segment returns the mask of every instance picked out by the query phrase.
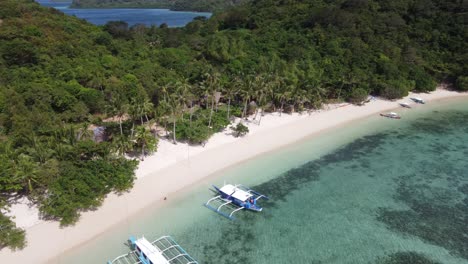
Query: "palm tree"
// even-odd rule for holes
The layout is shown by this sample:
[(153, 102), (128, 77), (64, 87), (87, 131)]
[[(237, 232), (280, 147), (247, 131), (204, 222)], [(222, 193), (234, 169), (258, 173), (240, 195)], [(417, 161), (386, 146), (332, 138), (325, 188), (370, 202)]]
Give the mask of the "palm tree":
[(132, 125), (130, 139), (133, 139), (134, 134), (135, 130), (135, 121), (138, 117), (139, 116), (141, 120), (140, 120), (142, 124), (142, 120), (141, 111), (141, 101), (136, 99), (132, 99), (130, 104), (128, 107), (128, 114), (129, 114), (132, 121)]
[(179, 81), (174, 84), (174, 89), (177, 99), (181, 105), (182, 107), (182, 119), (183, 117), (184, 112), (185, 113), (187, 106), (187, 101), (190, 101), (191, 107), (192, 105), (192, 100), (193, 100), (190, 96), (190, 89), (191, 87), (186, 79), (182, 82)]
[(33, 183), (39, 183), (37, 178), (39, 175), (39, 167), (38, 163), (34, 162), (31, 157), (24, 154), (20, 154), (17, 159), (15, 163), (15, 171), (14, 176), (18, 181), (22, 182), (23, 186), (26, 187), (29, 193), (32, 193), (34, 189)]
[(116, 93), (110, 100), (110, 103), (107, 107), (107, 113), (111, 115), (112, 116), (117, 116), (119, 120), (120, 134), (123, 135), (123, 131), (122, 122), (123, 116), (127, 113), (128, 109), (128, 104), (125, 103), (125, 101), (122, 96)]
[(228, 100), (227, 113), (227, 119), (230, 120), (230, 111), (231, 101), (234, 96), (238, 94), (239, 90), (240, 79), (236, 76), (228, 83), (224, 86), (224, 93)]
[(169, 93), (170, 85), (168, 84), (164, 84), (166, 85), (161, 86), (161, 92), (162, 96), (161, 100), (160, 100), (157, 108), (158, 112), (158, 115), (163, 122), (164, 120), (164, 128), (166, 132), (166, 136), (168, 136), (168, 126), (169, 120), (168, 122), (167, 114), (170, 114), (171, 110), (171, 107)]
[(206, 98), (210, 98), (211, 103), (211, 107), (208, 126), (209, 127), (211, 128), (212, 115), (213, 115), (214, 108), (217, 94), (217, 90), (219, 87), (220, 78), (220, 74), (217, 72), (210, 73), (208, 72), (204, 74), (205, 78), (201, 85), (204, 88), (205, 92), (205, 96)]
[(29, 151), (29, 154), (37, 161), (41, 164), (44, 164), (47, 160), (47, 159), (51, 157), (53, 153), (51, 149), (47, 144), (48, 142), (45, 143), (36, 136), (36, 135), (33, 134), (29, 136), (28, 135), (27, 139), (32, 147)]
[[(145, 117), (148, 124), (149, 120), (148, 115), (149, 114), (154, 111), (154, 106), (152, 102), (147, 98), (145, 98), (141, 105), (141, 115)], [(143, 125), (143, 120), (142, 123)]]
[(132, 145), (131, 141), (124, 135), (118, 135), (120, 136), (115, 136), (112, 141), (112, 146), (115, 151), (120, 155), (124, 155), (126, 153), (131, 149)]
[(242, 96), (244, 104), (244, 108), (242, 114), (242, 118), (246, 118), (247, 120), (247, 106), (253, 94), (254, 90), (254, 77), (251, 75), (249, 75), (243, 84), (240, 94)]
[(77, 140), (82, 140), (91, 139), (93, 135), (93, 134), (92, 130), (89, 129), (89, 125), (91, 125), (87, 122), (83, 122), (85, 123), (82, 123), (79, 129), (77, 137)]
[(197, 98), (195, 94), (190, 91), (188, 91), (185, 96), (186, 98), (189, 102), (190, 107), (189, 112), (190, 115), (189, 120), (189, 125), (191, 128), (192, 123), (193, 115), (196, 110), (196, 107), (194, 107), (193, 103)]
[(174, 91), (168, 98), (168, 104), (170, 105), (171, 109), (171, 116), (173, 124), (173, 144), (177, 144), (176, 137), (176, 123), (179, 115), (181, 111), (181, 106), (184, 102), (183, 103), (184, 98), (179, 93), (179, 91)]
[(297, 104), (298, 111), (302, 111), (303, 108), (305, 103), (310, 102), (310, 101), (307, 95), (308, 95), (306, 91), (302, 89), (298, 88), (296, 89), (295, 89), (293, 97), (294, 99), (294, 103), (295, 107)]
[(141, 148), (141, 155), (140, 157), (143, 162), (145, 155), (145, 150), (147, 150), (151, 152), (155, 150), (156, 146), (156, 139), (151, 133), (145, 126), (139, 126), (136, 131), (135, 138), (136, 148)]
[(267, 104), (268, 101), (272, 99), (274, 94), (273, 89), (274, 83), (270, 75), (270, 78), (265, 78), (263, 82), (263, 85), (261, 86), (259, 91), (260, 95), (258, 99), (259, 110), (260, 109), (261, 110), (260, 117), (258, 124), (259, 125), (260, 125), (262, 117), (264, 116), (264, 109)]
[(277, 96), (275, 96), (280, 103), (280, 115), (281, 117), (283, 110), (284, 112), (284, 105), (288, 100), (289, 102), (290, 96), (291, 98), (291, 93), (287, 87), (282, 86), (279, 91), (275, 94)]
[(313, 108), (317, 109), (321, 107), (324, 102), (324, 97), (326, 96), (327, 92), (327, 90), (323, 88), (320, 84), (314, 84), (316, 85), (307, 86), (305, 87), (309, 89), (309, 93), (311, 96), (311, 103)]

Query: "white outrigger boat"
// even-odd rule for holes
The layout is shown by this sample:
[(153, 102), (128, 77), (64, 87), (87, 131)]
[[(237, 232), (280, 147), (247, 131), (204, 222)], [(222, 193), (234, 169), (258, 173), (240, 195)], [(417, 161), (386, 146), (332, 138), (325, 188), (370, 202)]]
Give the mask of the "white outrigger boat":
[(401, 103), (399, 103), (399, 105), (405, 108), (412, 108), (409, 103), (403, 102)]
[[(239, 185), (225, 184), (223, 187), (219, 188), (213, 185), (216, 191), (219, 195), (208, 200), (204, 205), (215, 212), (232, 220), (234, 219), (233, 214), (243, 209), (245, 209), (260, 212), (263, 208), (257, 205), (257, 200), (261, 198), (269, 199), (268, 197), (253, 190), (243, 185)], [(229, 211), (227, 212), (220, 211), (224, 208), (228, 208)]]
[(410, 98), (410, 99), (417, 103), (421, 104), (425, 104), (425, 101), (422, 99), (418, 97), (414, 97)]
[(401, 115), (400, 117), (397, 113), (393, 112), (388, 112), (390, 113), (381, 113), (380, 116), (381, 116), (393, 119), (401, 119)]
[(108, 261), (107, 264), (198, 264), (198, 262), (194, 259), (179, 245), (169, 236), (163, 236), (152, 242), (150, 242), (144, 237), (137, 239), (130, 237), (129, 241), (132, 251), (126, 254), (120, 256), (111, 261)]

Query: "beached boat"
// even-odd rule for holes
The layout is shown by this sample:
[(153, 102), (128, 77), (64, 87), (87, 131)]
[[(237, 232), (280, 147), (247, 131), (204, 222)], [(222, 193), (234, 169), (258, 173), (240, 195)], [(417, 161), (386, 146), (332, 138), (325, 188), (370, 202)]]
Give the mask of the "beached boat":
[(163, 236), (152, 242), (150, 242), (144, 237), (137, 239), (130, 237), (129, 242), (132, 251), (126, 254), (120, 256), (111, 261), (108, 261), (107, 264), (198, 264), (198, 262), (194, 259), (179, 245), (169, 236)]
[(395, 119), (401, 119), (401, 118), (397, 113), (393, 112), (388, 112), (390, 113), (381, 113), (380, 115), (384, 117)]
[(417, 103), (421, 104), (425, 104), (425, 101), (422, 99), (418, 97), (414, 97), (410, 98), (410, 99)]
[(233, 214), (243, 209), (245, 209), (260, 212), (263, 208), (258, 205), (257, 202), (260, 198), (270, 199), (268, 197), (242, 185), (225, 184), (223, 187), (219, 188), (213, 185), (215, 189), (218, 196), (210, 199), (205, 203), (205, 206), (219, 214), (224, 216), (230, 219), (234, 219)]
[(411, 108), (411, 106), (407, 103), (402, 102), (404, 103), (400, 103), (399, 102), (400, 106), (407, 108)]

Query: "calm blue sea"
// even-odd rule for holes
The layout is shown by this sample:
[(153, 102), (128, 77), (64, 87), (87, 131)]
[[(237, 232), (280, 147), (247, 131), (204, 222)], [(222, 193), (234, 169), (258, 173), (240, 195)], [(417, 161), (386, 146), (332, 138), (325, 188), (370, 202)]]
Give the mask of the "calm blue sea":
[(144, 24), (149, 26), (154, 25), (158, 26), (164, 23), (171, 27), (179, 27), (184, 26), (195, 18), (195, 17), (202, 16), (209, 18), (212, 13), (202, 12), (186, 12), (172, 11), (165, 9), (77, 9), (69, 8), (71, 2), (56, 2), (49, 0), (35, 0), (39, 3), (44, 6), (55, 8), (69, 15), (73, 15), (79, 18), (85, 19), (91, 23), (98, 25), (103, 25), (110, 21), (117, 21), (119, 20), (127, 22), (130, 26), (137, 24)]
[[(259, 157), (217, 174), (180, 195), (172, 196), (162, 209), (148, 208), (147, 212), (102, 235), (83, 246), (60, 257), (56, 263), (102, 263), (129, 250), (124, 243), (130, 235), (144, 235), (149, 238), (170, 234), (201, 263), (226, 264), (236, 263), (249, 264), (331, 263), (414, 264), (468, 264), (468, 100), (461, 100), (417, 106), (411, 110), (398, 109), (403, 118), (399, 120), (386, 119), (375, 116)], [(216, 214), (201, 205), (213, 195), (208, 189), (211, 183), (221, 185), (225, 180), (232, 183), (244, 183), (271, 197), (270, 201), (263, 201), (264, 212), (238, 212), (237, 220), (231, 221)]]

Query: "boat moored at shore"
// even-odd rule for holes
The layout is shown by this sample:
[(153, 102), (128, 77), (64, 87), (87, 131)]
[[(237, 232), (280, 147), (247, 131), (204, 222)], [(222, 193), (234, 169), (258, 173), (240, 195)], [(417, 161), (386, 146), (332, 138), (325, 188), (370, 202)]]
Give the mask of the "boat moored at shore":
[[(213, 185), (216, 191), (219, 195), (207, 201), (204, 205), (208, 208), (214, 211), (219, 214), (224, 216), (230, 219), (234, 219), (233, 214), (238, 211), (245, 209), (259, 212), (264, 209), (258, 205), (257, 202), (260, 198), (270, 199), (268, 197), (253, 190), (243, 185), (239, 185), (225, 184), (223, 187), (219, 188)], [(221, 211), (224, 207), (229, 206), (230, 210), (228, 213)], [(219, 203), (215, 206), (211, 205), (214, 203)]]
[(399, 105), (405, 108), (412, 108), (409, 103), (401, 102), (403, 103), (399, 103)]
[(421, 104), (425, 104), (425, 101), (422, 99), (418, 97), (414, 97), (410, 98), (410, 99), (417, 103)]
[(381, 113), (380, 116), (381, 116), (393, 119), (401, 119), (401, 116), (394, 112), (391, 112), (387, 113)]
[(179, 245), (169, 236), (164, 236), (150, 242), (144, 237), (137, 239), (130, 237), (129, 239), (130, 247), (132, 251), (126, 254), (120, 256), (111, 261), (108, 261), (107, 264), (198, 264), (198, 262), (194, 259)]

